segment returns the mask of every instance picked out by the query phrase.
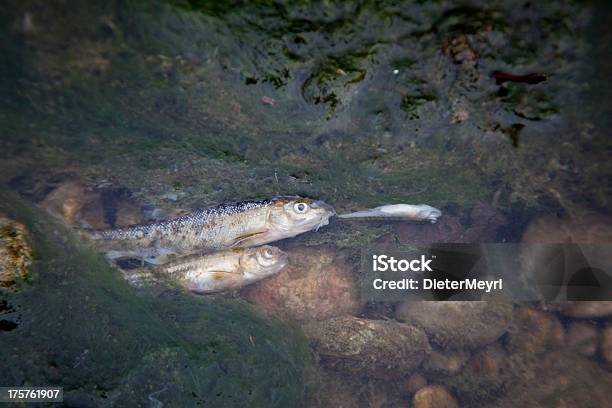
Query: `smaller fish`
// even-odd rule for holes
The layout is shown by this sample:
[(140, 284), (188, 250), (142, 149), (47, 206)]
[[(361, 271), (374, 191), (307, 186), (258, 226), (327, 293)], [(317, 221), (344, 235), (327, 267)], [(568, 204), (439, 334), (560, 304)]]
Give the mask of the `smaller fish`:
[(350, 213), (338, 215), (339, 218), (347, 219), (354, 218), (362, 218), (366, 219), (375, 218), (388, 218), (419, 221), (429, 221), (434, 224), (442, 214), (440, 210), (425, 204), (418, 205), (400, 204), (396, 204), (394, 205), (390, 205), (380, 206), (372, 209)]
[(127, 280), (136, 285), (148, 281), (154, 281), (154, 275), (163, 275), (188, 290), (200, 294), (204, 294), (218, 292), (240, 288), (278, 273), (287, 263), (287, 254), (276, 247), (266, 245), (256, 248), (241, 248), (221, 251), (207, 254), (182, 257), (168, 263), (150, 268), (141, 268), (128, 272)]

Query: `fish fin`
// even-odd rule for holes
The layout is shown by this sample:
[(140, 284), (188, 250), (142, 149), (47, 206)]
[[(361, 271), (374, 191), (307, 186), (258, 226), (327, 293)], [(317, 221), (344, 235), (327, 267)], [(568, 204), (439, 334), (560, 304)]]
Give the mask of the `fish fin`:
[(250, 240), (260, 237), (268, 232), (268, 230), (262, 230), (264, 231), (260, 231), (243, 235), (236, 237), (234, 241), (231, 246), (232, 248), (239, 247), (245, 247), (253, 244), (254, 243), (249, 244)]

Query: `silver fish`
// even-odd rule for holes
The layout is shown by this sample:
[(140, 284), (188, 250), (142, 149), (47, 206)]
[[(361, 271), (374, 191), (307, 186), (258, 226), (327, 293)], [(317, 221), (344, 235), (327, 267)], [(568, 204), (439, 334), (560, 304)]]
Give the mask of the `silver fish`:
[(240, 288), (278, 273), (287, 263), (287, 254), (276, 247), (266, 245), (255, 248), (240, 248), (220, 251), (208, 254), (187, 256), (179, 258), (166, 264), (149, 268), (140, 268), (136, 270), (128, 271), (127, 277), (130, 282), (138, 286), (144, 283), (157, 281), (156, 276), (161, 276), (169, 279), (184, 288), (195, 293), (204, 294), (236, 289)]
[(344, 214), (337, 216), (344, 219), (355, 218), (395, 218), (404, 220), (425, 221), (429, 221), (434, 224), (442, 214), (440, 210), (425, 204), (416, 205), (404, 204), (396, 204), (394, 205), (386, 205), (367, 210)]
[(300, 197), (276, 197), (271, 199), (223, 204), (171, 220), (148, 224), (100, 231), (91, 231), (89, 235), (101, 251), (107, 252), (107, 256), (112, 259), (127, 256), (134, 256), (154, 262), (153, 258), (171, 253), (180, 254), (187, 254), (205, 250), (216, 250), (240, 247), (249, 247), (261, 245), (297, 235), (312, 230), (316, 230), (329, 223), (329, 218), (336, 214), (332, 207), (321, 201)]

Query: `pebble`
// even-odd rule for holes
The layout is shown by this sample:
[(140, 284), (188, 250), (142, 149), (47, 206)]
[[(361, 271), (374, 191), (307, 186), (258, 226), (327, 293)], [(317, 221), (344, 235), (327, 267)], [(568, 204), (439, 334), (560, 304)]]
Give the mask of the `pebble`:
[(412, 325), (422, 328), (433, 341), (444, 348), (473, 348), (482, 346), (493, 342), (505, 333), (512, 318), (513, 312), (513, 307), (510, 303), (478, 301), (424, 301), (420, 302), (406, 302), (400, 305), (396, 312), (397, 319)]
[(428, 386), (421, 389), (413, 396), (413, 408), (458, 408), (459, 406), (454, 398), (443, 386), (437, 385), (431, 385), (433, 386)]
[(378, 378), (401, 378), (415, 370), (431, 351), (427, 337), (423, 331), (415, 327), (390, 320), (370, 320), (348, 316), (334, 318), (320, 322), (311, 322), (304, 327), (304, 332), (320, 355), (325, 365), (338, 371)]

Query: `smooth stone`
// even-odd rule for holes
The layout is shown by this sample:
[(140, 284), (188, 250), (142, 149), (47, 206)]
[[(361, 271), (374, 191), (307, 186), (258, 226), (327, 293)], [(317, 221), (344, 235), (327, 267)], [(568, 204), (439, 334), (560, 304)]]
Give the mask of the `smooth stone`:
[(428, 386), (421, 389), (413, 396), (413, 408), (458, 408), (459, 406), (454, 397), (441, 385), (431, 385), (433, 386)]
[(426, 332), (430, 339), (445, 348), (461, 348), (465, 347), (472, 348), (479, 347), (493, 342), (505, 333), (512, 318), (513, 310), (512, 304), (499, 302), (473, 301), (439, 301), (422, 301), (420, 302), (406, 302), (399, 306), (396, 316), (399, 320), (421, 328)]
[(423, 331), (415, 327), (394, 321), (382, 320), (370, 320), (348, 316), (334, 318), (320, 322), (312, 322), (304, 327), (305, 334), (311, 341), (314, 347), (321, 356), (324, 364), (329, 367), (341, 371), (378, 378), (398, 378), (403, 377), (415, 370), (431, 351), (427, 337)]

